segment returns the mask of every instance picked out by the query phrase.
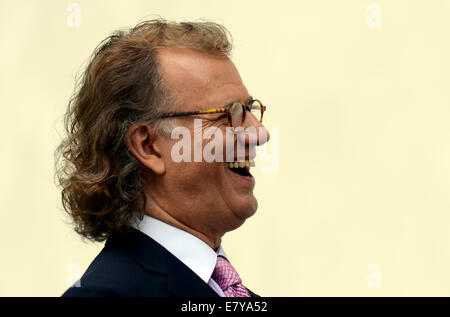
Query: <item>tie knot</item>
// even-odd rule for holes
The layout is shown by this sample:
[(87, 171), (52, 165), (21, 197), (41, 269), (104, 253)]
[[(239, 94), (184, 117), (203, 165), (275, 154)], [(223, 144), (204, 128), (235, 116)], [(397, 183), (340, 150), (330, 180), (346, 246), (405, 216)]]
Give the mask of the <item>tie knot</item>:
[(225, 289), (232, 285), (237, 284), (242, 282), (238, 274), (234, 268), (226, 259), (221, 256), (218, 256), (215, 268), (213, 272), (212, 277), (218, 284), (222, 289)]
[(226, 296), (231, 297), (250, 297), (247, 291), (243, 285), (241, 279), (238, 274), (234, 268), (226, 259), (221, 256), (218, 256), (215, 268), (211, 277), (214, 279), (224, 292)]

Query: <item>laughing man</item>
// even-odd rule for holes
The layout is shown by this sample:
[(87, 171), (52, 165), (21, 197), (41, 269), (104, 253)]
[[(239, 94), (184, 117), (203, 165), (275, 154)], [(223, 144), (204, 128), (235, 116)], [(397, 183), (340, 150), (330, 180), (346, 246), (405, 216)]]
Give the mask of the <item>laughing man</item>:
[[(230, 36), (225, 28), (212, 22), (178, 23), (159, 19), (142, 22), (128, 31), (118, 31), (106, 39), (96, 48), (73, 96), (70, 101), (66, 115), (66, 128), (68, 135), (57, 149), (59, 166), (57, 173), (62, 190), (62, 200), (65, 211), (72, 217), (76, 232), (86, 238), (96, 241), (106, 241), (105, 246), (78, 281), (65, 292), (62, 296), (205, 296), (238, 297), (259, 296), (246, 288), (221, 247), (221, 239), (226, 233), (239, 227), (257, 211), (257, 201), (253, 194), (255, 181), (249, 170), (254, 164), (254, 148), (268, 141), (269, 136), (261, 121), (266, 107), (258, 100), (250, 96), (235, 66), (229, 58), (231, 49)], [(196, 146), (205, 146), (208, 139), (194, 137), (212, 128), (221, 131), (220, 135), (228, 139), (219, 143), (224, 149), (214, 148), (215, 160), (193, 159)], [(192, 159), (174, 160), (174, 147), (181, 141), (171, 132), (180, 127), (190, 131), (183, 156)], [(244, 146), (243, 156), (236, 154), (239, 144)], [(251, 129), (259, 133), (241, 135), (242, 131)], [(217, 160), (218, 152), (224, 156)]]

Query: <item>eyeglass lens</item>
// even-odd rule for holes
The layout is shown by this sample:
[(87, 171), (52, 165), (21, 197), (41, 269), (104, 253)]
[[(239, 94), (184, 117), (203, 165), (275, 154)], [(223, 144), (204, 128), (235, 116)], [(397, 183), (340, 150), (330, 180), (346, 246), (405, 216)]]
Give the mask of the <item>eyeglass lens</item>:
[[(232, 104), (231, 111), (231, 122), (233, 127), (239, 127), (241, 126), (243, 122), (244, 108), (241, 103), (237, 103)], [(254, 117), (260, 122), (261, 122), (262, 113), (261, 110), (261, 105), (258, 101), (254, 100), (251, 106), (251, 112)]]

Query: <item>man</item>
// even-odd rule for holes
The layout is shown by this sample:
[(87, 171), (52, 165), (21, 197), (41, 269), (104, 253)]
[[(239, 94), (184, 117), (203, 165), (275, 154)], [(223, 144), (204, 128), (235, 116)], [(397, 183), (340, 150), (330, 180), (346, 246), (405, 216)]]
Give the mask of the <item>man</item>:
[[(270, 137), (261, 122), (265, 106), (250, 96), (229, 56), (231, 49), (228, 33), (222, 26), (210, 22), (194, 23), (178, 23), (161, 20), (144, 21), (127, 32), (118, 32), (101, 43), (95, 51), (76, 92), (71, 99), (66, 117), (67, 137), (56, 150), (63, 160), (57, 172), (62, 188), (63, 206), (73, 219), (76, 231), (86, 238), (97, 241), (107, 240), (105, 246), (79, 281), (67, 290), (62, 296), (220, 296), (225, 297), (258, 296), (246, 288), (221, 247), (221, 239), (225, 233), (237, 228), (256, 212), (257, 202), (253, 195), (254, 179), (249, 170), (253, 163), (255, 146), (264, 144)], [(207, 158), (208, 151), (201, 152), (201, 158), (193, 158), (199, 146), (206, 148), (209, 140), (214, 146), (214, 161)], [(189, 132), (181, 138), (172, 137), (177, 129)], [(212, 130), (215, 138), (197, 137)], [(178, 154), (182, 154), (185, 160), (173, 159)], [(239, 145), (245, 149), (239, 156)], [(182, 153), (177, 152), (182, 141)]]

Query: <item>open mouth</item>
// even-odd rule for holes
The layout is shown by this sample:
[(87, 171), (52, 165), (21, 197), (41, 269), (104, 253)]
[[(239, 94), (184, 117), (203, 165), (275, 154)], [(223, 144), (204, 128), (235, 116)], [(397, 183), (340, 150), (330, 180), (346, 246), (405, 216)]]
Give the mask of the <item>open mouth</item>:
[(252, 177), (250, 173), (250, 167), (256, 166), (254, 165), (256, 164), (252, 161), (243, 161), (241, 162), (226, 162), (227, 166), (232, 172), (237, 174), (241, 176)]

